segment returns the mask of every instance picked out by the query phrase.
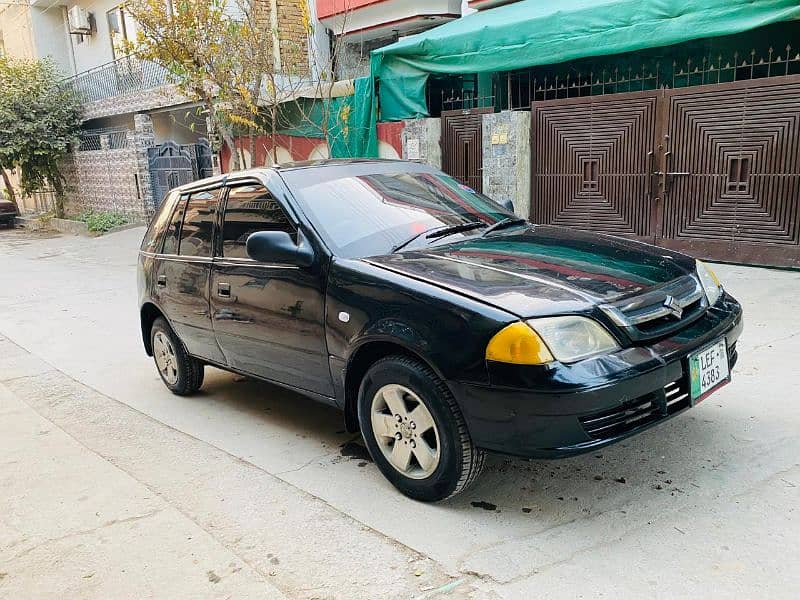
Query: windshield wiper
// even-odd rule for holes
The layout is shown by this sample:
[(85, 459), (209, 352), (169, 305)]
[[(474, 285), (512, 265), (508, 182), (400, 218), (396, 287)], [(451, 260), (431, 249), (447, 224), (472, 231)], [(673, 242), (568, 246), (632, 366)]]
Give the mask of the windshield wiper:
[(410, 243), (423, 236), (427, 239), (440, 238), (455, 233), (466, 231), (487, 225), (479, 221), (471, 221), (469, 222), (443, 226), (430, 229), (415, 234), (406, 240), (394, 246), (389, 253), (394, 253), (409, 245)]
[(525, 219), (516, 217), (507, 217), (497, 222), (490, 226), (484, 231), (481, 233), (481, 237), (485, 237), (492, 232), (509, 227), (513, 225), (525, 223), (527, 222)]

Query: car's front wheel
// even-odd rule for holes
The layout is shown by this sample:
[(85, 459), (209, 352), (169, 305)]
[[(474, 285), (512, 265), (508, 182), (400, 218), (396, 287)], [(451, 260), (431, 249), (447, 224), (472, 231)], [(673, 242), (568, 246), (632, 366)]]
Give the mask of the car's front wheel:
[(151, 346), (155, 363), (160, 376), (165, 385), (176, 395), (188, 395), (198, 391), (204, 381), (204, 365), (186, 352), (183, 345), (165, 319), (158, 318), (154, 321), (151, 331)]
[(360, 387), (358, 408), (359, 424), (370, 453), (378, 467), (391, 483), (407, 496), (421, 501), (439, 501), (459, 493), (475, 480), (483, 467), (484, 453), (474, 446), (459, 408), (445, 383), (425, 364), (407, 356), (390, 356), (376, 362), (366, 373)]

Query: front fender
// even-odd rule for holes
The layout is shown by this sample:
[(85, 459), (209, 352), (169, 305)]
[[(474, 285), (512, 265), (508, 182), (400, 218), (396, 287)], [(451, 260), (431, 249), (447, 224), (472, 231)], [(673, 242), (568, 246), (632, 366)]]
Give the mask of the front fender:
[(371, 342), (387, 342), (395, 344), (422, 358), (445, 380), (452, 379), (486, 381), (485, 348), (492, 336), (515, 317), (509, 313), (445, 289), (359, 261), (337, 261), (331, 269), (326, 302), (326, 331), (329, 354), (345, 365), (364, 344)]

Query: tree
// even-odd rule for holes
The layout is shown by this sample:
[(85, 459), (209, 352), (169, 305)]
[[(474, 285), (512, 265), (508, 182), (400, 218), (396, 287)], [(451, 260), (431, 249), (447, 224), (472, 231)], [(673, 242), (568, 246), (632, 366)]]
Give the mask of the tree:
[(202, 105), (211, 123), (218, 131), (231, 152), (233, 169), (239, 168), (241, 158), (234, 141), (237, 131), (249, 134), (252, 147), (255, 134), (275, 133), (277, 106), (292, 95), (290, 88), (300, 85), (300, 73), (289, 73), (291, 66), (280, 61), (280, 42), (277, 31), (277, 3), (258, 0), (133, 0), (125, 6), (138, 24), (137, 41), (128, 49), (142, 58), (160, 64), (172, 74), (176, 84), (183, 94)]
[[(0, 169), (17, 168), (21, 173), (21, 185), (23, 193), (28, 194), (41, 189), (48, 184), (52, 186), (56, 199), (56, 215), (62, 217), (64, 212), (64, 179), (59, 169), (59, 162), (68, 152), (71, 144), (76, 141), (81, 122), (81, 110), (79, 102), (73, 91), (59, 85), (60, 74), (51, 61), (15, 60), (3, 57), (0, 61)], [(15, 200), (13, 191), (4, 177), (9, 195)]]

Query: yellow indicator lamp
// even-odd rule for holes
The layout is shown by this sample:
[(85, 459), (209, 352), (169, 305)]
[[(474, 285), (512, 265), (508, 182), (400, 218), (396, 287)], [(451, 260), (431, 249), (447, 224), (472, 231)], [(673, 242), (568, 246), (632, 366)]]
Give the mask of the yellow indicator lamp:
[(521, 322), (516, 322), (507, 326), (493, 336), (486, 348), (486, 360), (515, 364), (524, 364), (531, 365), (548, 363), (554, 360), (550, 351), (540, 336), (529, 326)]

